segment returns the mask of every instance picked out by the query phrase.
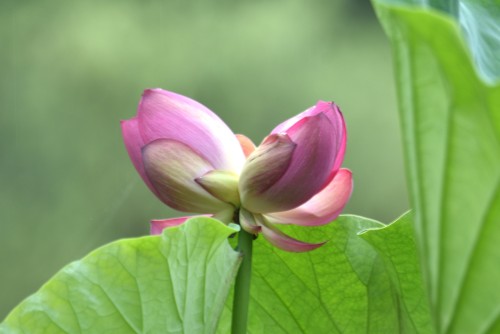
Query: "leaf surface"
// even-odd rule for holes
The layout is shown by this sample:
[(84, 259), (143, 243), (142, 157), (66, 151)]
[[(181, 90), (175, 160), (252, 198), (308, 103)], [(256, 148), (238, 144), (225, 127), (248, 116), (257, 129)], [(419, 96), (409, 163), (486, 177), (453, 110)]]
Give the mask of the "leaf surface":
[[(312, 252), (304, 253), (291, 253), (282, 251), (270, 245), (260, 236), (254, 247), (253, 270), (251, 294), (249, 333), (397, 333), (406, 328), (405, 333), (430, 333), (430, 319), (422, 284), (409, 218), (391, 225), (390, 230), (381, 223), (357, 216), (344, 215), (331, 224), (318, 228), (288, 227), (287, 232), (302, 240), (317, 241), (331, 239), (328, 243)], [(380, 241), (396, 247), (400, 245), (403, 249), (400, 254), (387, 254), (394, 263), (386, 263), (381, 251), (370, 244), (379, 245)], [(229, 299), (217, 333), (228, 333), (231, 304)], [(357, 234), (367, 229), (375, 229), (362, 237)], [(399, 280), (400, 288), (393, 279)], [(393, 275), (393, 270), (401, 275)], [(365, 240), (369, 236), (370, 243)], [(416, 323), (417, 328), (410, 323)]]
[(418, 260), (418, 256), (413, 233), (413, 222), (411, 218), (411, 213), (407, 213), (394, 222), (386, 227), (368, 230), (362, 233), (361, 237), (370, 243), (376, 250), (382, 259), (391, 281), (393, 292), (397, 299), (397, 308), (400, 320), (399, 333), (432, 333), (433, 330), (427, 296), (422, 281), (422, 276)]
[(207, 218), (195, 218), (178, 227), (165, 229), (162, 235), (116, 241), (93, 252), (83, 259), (72, 263), (61, 270), (37, 292), (25, 300), (10, 313), (0, 327), (1, 333), (209, 333), (213, 333), (241, 259), (238, 253), (229, 246), (226, 238), (237, 231), (213, 219)]
[(495, 288), (500, 280), (500, 153), (500, 1), (394, 1), (374, 0), (377, 13), (392, 43), (395, 56), (396, 75), (405, 148), (407, 171), (416, 226), (416, 234), (436, 329), (440, 333), (492, 333), (500, 331), (500, 289)]

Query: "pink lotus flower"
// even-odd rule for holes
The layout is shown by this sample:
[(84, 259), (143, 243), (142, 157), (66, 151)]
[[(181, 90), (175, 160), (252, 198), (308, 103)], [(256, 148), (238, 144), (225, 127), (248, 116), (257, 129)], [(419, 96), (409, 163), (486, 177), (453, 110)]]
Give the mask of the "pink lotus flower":
[[(203, 105), (186, 97), (159, 89), (145, 90), (139, 105), (137, 116), (121, 123), (126, 148), (135, 167), (151, 191), (168, 206), (181, 211), (208, 215), (227, 223), (232, 222), (237, 213), (242, 228), (252, 234), (260, 233), (274, 245), (285, 250), (299, 252), (315, 249), (324, 243), (309, 244), (289, 237), (277, 228), (275, 224), (292, 224), (310, 226), (326, 224), (337, 217), (350, 197), (352, 186), (351, 171), (341, 168), (346, 142), (345, 124), (341, 112), (334, 103), (320, 101), (314, 106), (277, 126), (257, 148), (247, 137), (234, 134), (221, 119)], [(151, 234), (159, 234), (164, 228), (181, 224), (190, 217), (151, 221)]]

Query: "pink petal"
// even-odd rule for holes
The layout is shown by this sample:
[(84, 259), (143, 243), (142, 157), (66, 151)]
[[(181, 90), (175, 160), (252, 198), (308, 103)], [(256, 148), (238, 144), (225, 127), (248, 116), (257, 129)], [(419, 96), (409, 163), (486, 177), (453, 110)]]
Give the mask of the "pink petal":
[(223, 202), (213, 196), (196, 183), (195, 179), (205, 174), (213, 169), (213, 166), (203, 157), (191, 148), (184, 144), (174, 140), (166, 139), (159, 139), (150, 143), (143, 148), (142, 152), (144, 168), (147, 176), (153, 186), (156, 190), (160, 199), (169, 206), (180, 211), (193, 212), (202, 212), (213, 213), (233, 207), (231, 205)]
[[(274, 184), (280, 180), (289, 168), (293, 153), (297, 145), (291, 141), (287, 134), (274, 134), (267, 137), (263, 142), (248, 158), (240, 177), (239, 186), (240, 195), (243, 206), (253, 212), (264, 212), (269, 204), (274, 204), (269, 202), (267, 197), (263, 194)], [(274, 211), (283, 211), (281, 210), (271, 210)]]
[(249, 156), (256, 148), (255, 144), (247, 137), (241, 134), (236, 134), (236, 137), (238, 140), (245, 156), (247, 159)]
[(187, 220), (191, 218), (200, 217), (209, 217), (212, 215), (201, 215), (199, 216), (187, 216), (167, 219), (151, 220), (150, 225), (151, 223), (150, 234), (153, 235), (157, 235), (161, 234), (164, 229), (170, 227), (174, 227), (182, 224)]
[(352, 192), (352, 174), (350, 170), (346, 169), (340, 169), (332, 181), (320, 192), (313, 197), (307, 202), (296, 208), (288, 211), (269, 214), (265, 215), (271, 223), (293, 224), (307, 226), (314, 226), (326, 224), (334, 220), (341, 212), (348, 201)]
[(289, 236), (284, 233), (269, 223), (264, 218), (256, 220), (261, 227), (261, 231), (264, 237), (272, 244), (277, 247), (286, 251), (293, 252), (304, 252), (311, 251), (325, 244), (327, 242), (315, 243), (313, 244), (300, 241)]
[(144, 143), (138, 129), (138, 122), (136, 117), (128, 120), (121, 121), (121, 125), (122, 133), (127, 151), (133, 164), (143, 180), (153, 193), (158, 196), (156, 189), (152, 185), (147, 176), (145, 172), (142, 160), (142, 155), (141, 150), (144, 145)]
[[(268, 180), (268, 183), (249, 183), (240, 185), (240, 193), (242, 197), (242, 205), (253, 212), (262, 213), (278, 212), (292, 209), (304, 203), (326, 186), (333, 177), (333, 168), (337, 159), (337, 146), (341, 146), (337, 141), (337, 134), (328, 116), (323, 113), (317, 113), (316, 115), (303, 118), (287, 129), (286, 134), (296, 145), (292, 155), (291, 160), (287, 160), (288, 166), (285, 172), (278, 178)], [(253, 156), (260, 152), (260, 146), (248, 159), (241, 176), (243, 181), (246, 174), (262, 174), (264, 179), (266, 175), (273, 172), (271, 164), (265, 172), (265, 166), (257, 170), (251, 170), (255, 167), (250, 163)], [(273, 151), (263, 152), (259, 159), (266, 162), (276, 160), (275, 164), (282, 167), (286, 164), (278, 164), (280, 157), (275, 157)], [(283, 173), (282, 169), (275, 172)], [(287, 159), (291, 157), (283, 156)], [(255, 175), (253, 179), (258, 179)]]
[(205, 157), (215, 169), (230, 170), (239, 173), (243, 165), (245, 158), (238, 141), (233, 133), (221, 119), (207, 108), (199, 103), (181, 95), (159, 89), (149, 89), (144, 92), (138, 110), (139, 129), (145, 144), (158, 139), (171, 139), (181, 142), (194, 149)]
[(335, 140), (334, 153), (337, 157), (331, 173), (332, 178), (342, 164), (344, 156), (347, 136), (345, 122), (342, 114), (338, 106), (333, 102), (318, 101), (316, 105), (278, 125), (271, 133), (287, 132), (291, 127), (304, 118), (307, 117), (315, 116), (321, 113), (327, 116), (330, 121), (331, 121), (332, 127), (331, 131), (335, 134)]
[(337, 154), (337, 158), (334, 165), (332, 172), (332, 176), (333, 175), (338, 171), (341, 166), (343, 162), (346, 148), (347, 134), (347, 132), (345, 122), (342, 114), (339, 109), (338, 112), (339, 117), (340, 115), (340, 121), (342, 125), (342, 130), (339, 134), (340, 140), (340, 146), (338, 147)]

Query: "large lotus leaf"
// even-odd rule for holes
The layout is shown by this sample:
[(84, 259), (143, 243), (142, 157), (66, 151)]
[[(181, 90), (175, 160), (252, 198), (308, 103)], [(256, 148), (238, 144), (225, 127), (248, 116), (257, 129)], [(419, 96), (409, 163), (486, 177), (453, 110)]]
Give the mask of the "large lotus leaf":
[(151, 236), (114, 242), (93, 252), (83, 259), (72, 263), (61, 270), (38, 291), (15, 308), (0, 326), (0, 332), (5, 333), (177, 333), (214, 333), (221, 312), (241, 259), (238, 253), (229, 246), (226, 238), (236, 230), (210, 218), (194, 218), (179, 227), (166, 229), (161, 236)]
[[(319, 228), (290, 227), (286, 230), (302, 240), (323, 240), (331, 238), (327, 244), (311, 252), (298, 254), (285, 252), (273, 247), (261, 237), (255, 242), (251, 291), (249, 333), (397, 333), (404, 329), (406, 333), (428, 333), (430, 321), (426, 298), (423, 289), (412, 232), (407, 219), (401, 222), (402, 226), (390, 225), (388, 232), (383, 224), (361, 217), (345, 215), (329, 225)], [(401, 253), (386, 255), (394, 261), (387, 263), (379, 250), (371, 245), (372, 241), (378, 248), (381, 241), (393, 247), (401, 246)], [(228, 333), (231, 305), (229, 299), (219, 327), (219, 333)], [(357, 234), (373, 227), (377, 230), (367, 232), (370, 236), (370, 244)], [(412, 327), (411, 322), (415, 323), (418, 328)], [(397, 285), (393, 278), (400, 279)], [(400, 274), (397, 278), (392, 271)]]
[(400, 322), (399, 333), (432, 333), (433, 330), (427, 296), (422, 281), (420, 266), (418, 262), (418, 256), (413, 233), (413, 223), (410, 212), (399, 218), (396, 222), (382, 228), (368, 230), (362, 233), (361, 237), (370, 243), (377, 251), (383, 260), (387, 271), (391, 280), (392, 286), (398, 299), (398, 311)]
[(500, 1), (395, 1), (373, 0), (378, 15), (393, 45), (408, 176), (415, 219), (416, 234), (436, 329), (442, 333), (488, 333), (500, 332), (500, 290), (497, 286), (500, 279), (500, 155)]

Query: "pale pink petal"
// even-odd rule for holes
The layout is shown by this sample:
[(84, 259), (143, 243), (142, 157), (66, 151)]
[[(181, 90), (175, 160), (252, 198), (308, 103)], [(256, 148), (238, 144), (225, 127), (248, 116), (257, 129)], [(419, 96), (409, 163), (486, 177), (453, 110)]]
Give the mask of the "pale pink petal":
[(347, 169), (340, 169), (332, 181), (324, 189), (309, 200), (309, 201), (294, 209), (287, 211), (269, 214), (265, 215), (271, 223), (291, 224), (307, 226), (314, 226), (326, 224), (334, 220), (341, 212), (348, 201), (352, 192), (352, 173)]
[(200, 217), (209, 217), (212, 215), (200, 215), (198, 216), (187, 216), (174, 218), (166, 219), (151, 220), (150, 225), (151, 225), (150, 230), (150, 234), (153, 235), (157, 235), (161, 234), (164, 229), (170, 227), (174, 227), (182, 224), (187, 220), (191, 218)]
[(141, 150), (144, 145), (144, 143), (138, 129), (138, 122), (136, 117), (130, 119), (121, 121), (121, 125), (122, 133), (127, 151), (132, 162), (138, 172), (143, 180), (153, 193), (158, 196), (156, 189), (152, 185), (147, 176), (145, 172), (142, 160), (142, 154)]
[(315, 243), (307, 243), (293, 238), (287, 235), (271, 224), (265, 221), (265, 217), (257, 220), (257, 222), (261, 227), (261, 231), (263, 235), (270, 243), (279, 248), (289, 252), (304, 252), (311, 251), (325, 244), (327, 242)]
[(245, 156), (246, 157), (248, 158), (249, 156), (256, 148), (255, 144), (247, 137), (241, 134), (236, 134), (236, 137), (238, 140)]
[(254, 216), (249, 212), (243, 208), (241, 208), (239, 214), (239, 218), (240, 224), (243, 229), (249, 233), (256, 235), (261, 231), (261, 227), (260, 226), (256, 224)]
[(202, 156), (191, 148), (184, 144), (174, 140), (164, 139), (159, 139), (150, 143), (143, 148), (142, 152), (144, 168), (147, 176), (153, 186), (156, 190), (160, 199), (169, 206), (180, 211), (206, 213), (214, 213), (232, 207), (231, 205), (221, 201), (209, 193), (194, 180), (205, 174), (213, 169), (213, 166)]
[(170, 139), (181, 142), (194, 149), (205, 157), (215, 169), (230, 170), (239, 173), (245, 160), (239, 141), (223, 121), (206, 107), (195, 101), (181, 95), (159, 89), (149, 89), (144, 92), (138, 110), (139, 129), (145, 144), (158, 139)]
[[(266, 213), (290, 210), (304, 203), (326, 186), (333, 176), (332, 172), (336, 159), (337, 136), (330, 120), (323, 112), (301, 119), (286, 131), (286, 134), (296, 146), (288, 163), (286, 171), (278, 178), (270, 180), (265, 183), (248, 182), (240, 185), (240, 193), (242, 197), (242, 205), (253, 212)], [(272, 171), (265, 171), (265, 164), (255, 171), (250, 159), (260, 151), (260, 147), (249, 157), (242, 173), (242, 182), (246, 174), (260, 175), (259, 173), (266, 175)], [(270, 163), (278, 158), (273, 156), (273, 151), (263, 152), (259, 159)], [(251, 181), (258, 178), (254, 177)]]

